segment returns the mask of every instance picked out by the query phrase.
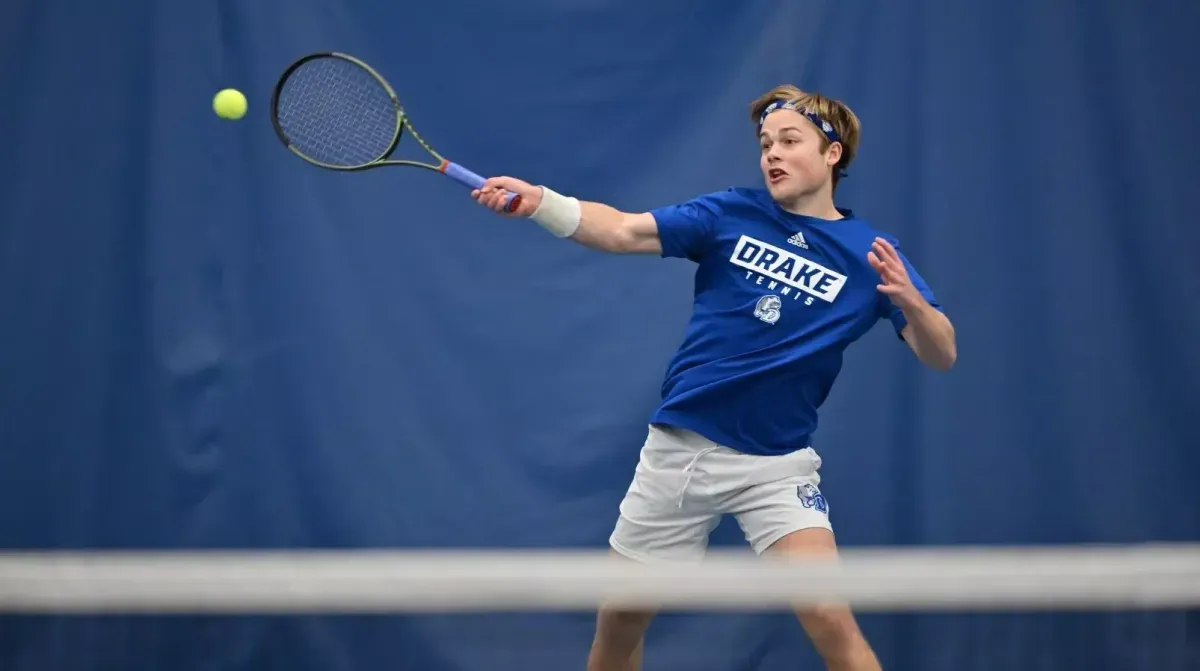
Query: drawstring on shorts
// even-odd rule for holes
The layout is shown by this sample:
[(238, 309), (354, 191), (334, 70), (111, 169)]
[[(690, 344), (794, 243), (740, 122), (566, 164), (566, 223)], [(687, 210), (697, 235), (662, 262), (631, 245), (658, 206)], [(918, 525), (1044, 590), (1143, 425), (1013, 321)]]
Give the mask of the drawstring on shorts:
[(702, 450), (695, 455), (683, 471), (687, 476), (677, 495), (677, 508), (682, 508), (683, 503), (686, 491), (691, 481), (695, 465), (701, 457), (711, 452), (716, 451), (720, 447), (710, 447)]

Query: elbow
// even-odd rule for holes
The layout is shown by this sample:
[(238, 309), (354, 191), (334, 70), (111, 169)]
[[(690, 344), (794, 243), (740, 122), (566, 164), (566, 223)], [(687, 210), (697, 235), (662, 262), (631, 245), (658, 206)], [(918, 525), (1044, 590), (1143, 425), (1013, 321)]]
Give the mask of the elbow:
[(948, 332), (944, 346), (936, 348), (933, 359), (928, 365), (939, 372), (949, 372), (955, 364), (957, 359), (957, 351), (955, 334), (952, 326), (948, 328)]
[(627, 254), (637, 252), (639, 245), (639, 237), (627, 217), (609, 229), (608, 233), (604, 238), (602, 249), (608, 252), (620, 254)]
[(635, 240), (631, 233), (624, 227), (618, 226), (612, 230), (605, 240), (603, 247), (604, 251), (619, 254), (625, 254), (630, 253), (633, 249), (635, 244)]
[(946, 320), (943, 328), (929, 334), (918, 343), (914, 342), (912, 348), (918, 359), (926, 366), (938, 372), (949, 372), (956, 363), (957, 357), (956, 337), (953, 326)]
[(954, 327), (943, 315), (939, 326), (919, 328), (910, 323), (901, 333), (901, 337), (905, 340), (920, 363), (939, 372), (949, 372), (957, 361), (956, 337)]
[(952, 343), (946, 351), (939, 351), (935, 357), (931, 357), (933, 360), (926, 362), (929, 367), (939, 372), (949, 372), (955, 364), (957, 359), (956, 348)]

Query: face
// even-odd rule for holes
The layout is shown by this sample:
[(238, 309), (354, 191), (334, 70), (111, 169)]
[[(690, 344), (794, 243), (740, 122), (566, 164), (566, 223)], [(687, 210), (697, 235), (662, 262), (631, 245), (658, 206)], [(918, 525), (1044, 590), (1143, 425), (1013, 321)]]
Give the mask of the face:
[(815, 193), (831, 180), (831, 169), (841, 157), (841, 145), (833, 142), (823, 153), (821, 149), (826, 139), (808, 118), (793, 110), (782, 109), (773, 112), (767, 116), (760, 133), (760, 165), (767, 188), (776, 201), (787, 203)]

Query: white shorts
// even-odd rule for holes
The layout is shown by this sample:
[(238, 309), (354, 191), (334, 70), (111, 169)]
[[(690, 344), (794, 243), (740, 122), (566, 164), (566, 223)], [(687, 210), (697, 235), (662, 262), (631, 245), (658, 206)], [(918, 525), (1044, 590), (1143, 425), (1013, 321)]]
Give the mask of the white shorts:
[(610, 546), (622, 555), (643, 562), (699, 560), (706, 553), (710, 534), (725, 513), (734, 515), (754, 551), (760, 554), (785, 535), (804, 528), (830, 528), (827, 503), (818, 488), (821, 459), (810, 446), (783, 456), (752, 456), (715, 443), (691, 431), (653, 424), (642, 448), (634, 479), (620, 505), (620, 517), (610, 538)]

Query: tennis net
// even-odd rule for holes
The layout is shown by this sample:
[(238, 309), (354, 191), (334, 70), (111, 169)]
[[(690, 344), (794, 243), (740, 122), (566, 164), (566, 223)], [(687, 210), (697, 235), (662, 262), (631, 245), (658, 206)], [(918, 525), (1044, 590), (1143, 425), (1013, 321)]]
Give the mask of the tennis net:
[[(0, 613), (7, 615), (384, 615), (504, 614), (591, 611), (603, 604), (654, 608), (660, 611), (713, 613), (785, 611), (792, 606), (836, 601), (849, 603), (863, 616), (885, 615), (903, 618), (905, 635), (922, 643), (906, 653), (914, 669), (1200, 669), (1200, 545), (1168, 545), (977, 548), (846, 549), (836, 563), (814, 559), (763, 560), (743, 552), (714, 553), (700, 563), (647, 566), (614, 559), (601, 552), (523, 551), (519, 552), (351, 551), (118, 553), (110, 552), (24, 552), (0, 554)], [(538, 641), (534, 629), (519, 650), (507, 650), (512, 660), (497, 668), (519, 668), (553, 658), (563, 640)], [(500, 640), (476, 644), (518, 645)], [(590, 630), (590, 619), (578, 623)]]

